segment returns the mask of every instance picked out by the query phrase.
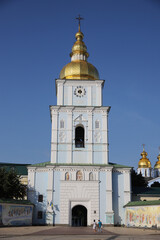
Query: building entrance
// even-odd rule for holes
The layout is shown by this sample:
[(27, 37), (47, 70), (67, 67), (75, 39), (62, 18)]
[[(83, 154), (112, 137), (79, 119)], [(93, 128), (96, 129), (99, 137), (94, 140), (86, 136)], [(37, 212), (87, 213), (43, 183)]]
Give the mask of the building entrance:
[(72, 226), (87, 226), (87, 211), (86, 207), (85, 207), (81, 205), (78, 205), (72, 208)]

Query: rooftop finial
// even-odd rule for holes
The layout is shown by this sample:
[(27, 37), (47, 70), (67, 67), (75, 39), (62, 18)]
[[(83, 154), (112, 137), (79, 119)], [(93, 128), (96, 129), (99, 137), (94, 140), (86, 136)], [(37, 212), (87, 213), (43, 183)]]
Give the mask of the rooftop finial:
[(84, 18), (81, 17), (79, 13), (79, 17), (75, 18), (78, 20), (79, 24), (79, 28), (78, 29), (80, 33), (80, 21), (84, 19)]
[(160, 153), (160, 145), (159, 147), (159, 155)]
[(142, 144), (143, 148), (143, 151), (145, 151), (144, 146), (145, 148), (145, 144)]

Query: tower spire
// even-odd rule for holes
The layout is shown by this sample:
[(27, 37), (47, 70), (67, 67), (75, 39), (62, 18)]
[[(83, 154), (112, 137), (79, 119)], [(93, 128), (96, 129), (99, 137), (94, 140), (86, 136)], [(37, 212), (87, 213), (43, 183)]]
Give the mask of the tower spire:
[(143, 148), (143, 151), (145, 151), (145, 144), (142, 144)]
[(79, 24), (78, 25), (78, 31), (80, 32), (81, 31), (80, 28), (80, 21), (85, 19), (81, 17), (79, 13), (79, 15), (76, 19), (77, 19)]

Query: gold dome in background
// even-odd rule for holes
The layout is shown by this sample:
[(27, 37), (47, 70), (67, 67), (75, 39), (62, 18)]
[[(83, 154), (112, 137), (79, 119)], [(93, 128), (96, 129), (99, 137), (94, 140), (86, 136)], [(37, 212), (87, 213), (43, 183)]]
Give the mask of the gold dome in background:
[(158, 160), (155, 165), (154, 168), (159, 169), (160, 169), (160, 153), (157, 158)]
[(140, 160), (138, 164), (138, 168), (151, 168), (151, 164), (149, 160), (146, 156), (147, 156), (147, 152), (144, 151), (144, 148), (143, 151), (141, 154), (142, 158)]
[(76, 36), (76, 41), (73, 46), (72, 48), (72, 52), (70, 53), (71, 61), (71, 62), (64, 66), (60, 73), (60, 79), (86, 79), (95, 80), (99, 79), (99, 75), (98, 71), (91, 63), (87, 62), (87, 57), (88, 59), (89, 55), (87, 51), (87, 48), (83, 40), (84, 35), (83, 34), (80, 30), (80, 24), (79, 26), (79, 31), (76, 33), (75, 38)]

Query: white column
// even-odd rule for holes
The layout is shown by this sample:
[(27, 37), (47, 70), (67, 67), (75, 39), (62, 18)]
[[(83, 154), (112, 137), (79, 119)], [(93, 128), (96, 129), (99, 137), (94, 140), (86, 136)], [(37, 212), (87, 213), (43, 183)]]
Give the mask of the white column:
[(28, 200), (29, 200), (34, 203), (35, 201), (35, 188), (36, 174), (35, 175), (36, 168), (28, 168), (28, 194), (27, 192), (28, 197), (27, 195)]
[(124, 171), (124, 205), (128, 203), (130, 200), (131, 202), (131, 181), (130, 168), (128, 171), (128, 169)]
[(73, 108), (72, 108), (68, 110), (67, 113), (67, 130), (66, 128), (67, 136), (67, 163), (71, 163), (73, 162), (72, 157), (72, 139), (73, 123), (73, 119), (72, 112)]
[(64, 81), (60, 80), (59, 82), (58, 80), (57, 87), (57, 105), (63, 105), (63, 99), (64, 98), (63, 94), (64, 96), (63, 91), (63, 87)]
[(107, 169), (106, 172), (106, 213), (113, 213), (112, 197), (112, 169)]
[(66, 104), (71, 106), (73, 104), (73, 100), (71, 99), (73, 99), (72, 86), (67, 86), (68, 92), (67, 94), (68, 98), (68, 104)]
[(94, 110), (89, 110), (88, 113), (88, 163), (94, 164), (93, 163), (93, 143), (92, 145), (93, 141), (93, 113), (92, 111)]
[(107, 137), (108, 133), (107, 129), (108, 131), (107, 127), (108, 129), (107, 122), (107, 112), (105, 111), (103, 111), (102, 116), (102, 143), (104, 144), (103, 151), (103, 162), (104, 164), (108, 164), (108, 141)]
[(93, 87), (89, 86), (87, 88), (87, 94), (88, 98), (87, 101), (88, 99), (87, 104), (88, 106), (92, 106), (92, 88)]
[(56, 163), (57, 161), (57, 150), (58, 134), (58, 109), (56, 109), (52, 108), (51, 110), (52, 122), (52, 126), (51, 141), (51, 163)]
[(53, 205), (50, 204), (54, 204), (53, 199), (53, 182), (54, 172), (53, 168), (49, 168), (48, 171), (48, 181), (47, 196), (47, 210), (46, 215), (47, 213), (46, 222), (48, 224), (54, 225), (53, 224), (53, 214), (54, 212)]
[(97, 106), (102, 106), (102, 92), (101, 85), (100, 84), (96, 84), (96, 101), (97, 105), (96, 103)]
[(107, 123), (107, 130), (106, 134), (107, 138), (107, 165), (109, 162), (109, 134), (108, 121), (108, 116), (109, 112), (107, 112), (107, 119), (106, 117)]

